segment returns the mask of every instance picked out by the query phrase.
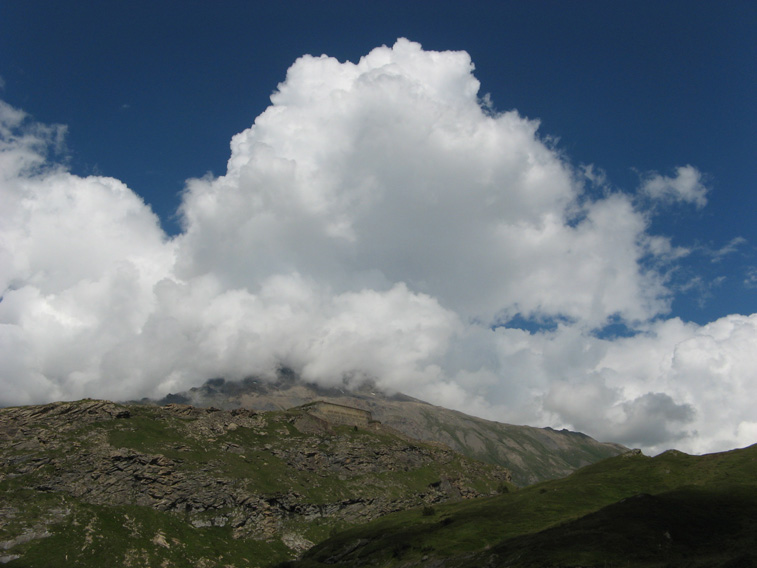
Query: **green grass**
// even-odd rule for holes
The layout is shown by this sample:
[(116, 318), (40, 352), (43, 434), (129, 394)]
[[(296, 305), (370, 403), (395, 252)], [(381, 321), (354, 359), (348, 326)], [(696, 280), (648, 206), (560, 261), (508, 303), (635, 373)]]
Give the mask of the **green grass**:
[[(10, 541), (34, 532), (34, 538), (11, 546), (2, 554), (22, 556), (6, 565), (33, 568), (39, 566), (265, 566), (293, 558), (293, 553), (281, 540), (282, 533), (295, 533), (317, 543), (355, 525), (356, 519), (318, 518), (309, 522), (295, 515), (282, 520), (271, 540), (256, 540), (250, 526), (235, 540), (231, 526), (195, 528), (190, 521), (209, 521), (218, 516), (232, 517), (237, 509), (216, 509), (201, 513), (168, 512), (132, 505), (100, 505), (60, 492), (39, 489), (51, 479), (61, 478), (58, 469), (69, 474), (84, 462), (106, 476), (111, 451), (125, 449), (152, 456), (162, 455), (172, 460), (177, 479), (188, 476), (223, 480), (231, 493), (265, 499), (288, 499), (302, 506), (355, 502), (360, 499), (390, 507), (410, 501), (420, 503), (418, 496), (443, 478), (460, 479), (481, 492), (493, 492), (501, 483), (494, 476), (486, 477), (488, 466), (476, 465), (421, 443), (413, 444), (388, 432), (337, 425), (325, 433), (302, 433), (295, 428), (296, 412), (275, 412), (238, 420), (237, 429), (227, 430), (209, 414), (182, 416), (158, 407), (129, 405), (130, 418), (58, 422), (66, 427), (50, 433), (51, 444), (38, 444), (32, 435), (27, 448), (3, 452), (0, 467), (0, 509), (9, 512), (0, 521), (0, 541)], [(337, 453), (368, 466), (352, 472), (334, 465), (313, 470), (307, 460), (310, 451), (329, 457)], [(394, 472), (382, 466), (373, 471), (371, 465), (378, 455), (397, 458)], [(402, 455), (410, 449), (413, 458), (402, 466)], [(48, 457), (55, 457), (56, 466), (43, 462)], [(28, 465), (41, 458), (39, 467)]]
[[(653, 526), (645, 515), (660, 515), (667, 510), (689, 511), (685, 516), (692, 520), (687, 530), (694, 533), (693, 540), (681, 545), (675, 558), (683, 558), (693, 542), (703, 541), (697, 535), (695, 519), (704, 518), (728, 528), (727, 518), (739, 518), (746, 528), (737, 540), (740, 546), (757, 522), (757, 450), (757, 446), (742, 450), (705, 456), (689, 456), (675, 451), (653, 458), (631, 454), (609, 459), (585, 468), (564, 479), (546, 482), (492, 498), (437, 506), (433, 516), (424, 516), (421, 509), (391, 515), (336, 536), (311, 550), (299, 567), (317, 566), (347, 550), (341, 565), (360, 566), (369, 564), (379, 566), (422, 565), (422, 557), (461, 559), (458, 563), (448, 560), (446, 566), (477, 566), (463, 561), (466, 555), (474, 555), (480, 562), (490, 549), (510, 558), (527, 557), (533, 549), (536, 566), (599, 566), (610, 557), (608, 550), (617, 550), (613, 558), (619, 562), (635, 541), (642, 549), (664, 544), (662, 529), (649, 533), (642, 530)], [(654, 505), (631, 512), (634, 495), (654, 494), (663, 496)], [(718, 554), (726, 535), (737, 532), (732, 528), (716, 532), (714, 555)], [(512, 566), (532, 566), (526, 562), (513, 561)], [(709, 512), (699, 517), (693, 513), (700, 509)], [(710, 513), (719, 510), (728, 512), (724, 514)], [(554, 546), (546, 546), (550, 542), (562, 543)], [(628, 535), (638, 535), (629, 542)]]
[[(594, 566), (679, 567), (747, 566), (754, 565), (742, 561), (757, 551), (757, 492), (753, 486), (688, 487), (655, 495), (640, 495), (616, 503), (575, 521), (564, 523), (548, 530), (511, 539), (458, 565), (462, 568), (471, 568), (488, 564), (494, 556), (501, 565), (526, 566)], [(517, 562), (517, 558), (528, 558), (528, 562)]]
[(153, 510), (147, 507), (125, 506), (106, 507), (77, 503), (68, 503), (71, 511), (65, 523), (60, 523), (51, 530), (52, 535), (15, 547), (12, 552), (23, 557), (6, 563), (7, 567), (48, 568), (71, 566), (99, 568), (107, 564), (123, 566), (174, 566), (178, 567), (209, 566), (261, 566), (277, 560), (282, 561), (292, 557), (292, 553), (280, 543), (249, 540), (236, 540), (231, 537), (231, 529), (214, 527), (197, 529), (186, 523), (178, 516)]

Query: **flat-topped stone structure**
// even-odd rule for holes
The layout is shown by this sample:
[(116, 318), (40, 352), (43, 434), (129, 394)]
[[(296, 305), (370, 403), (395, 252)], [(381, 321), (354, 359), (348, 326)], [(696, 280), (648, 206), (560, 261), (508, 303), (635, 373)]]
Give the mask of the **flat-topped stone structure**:
[(323, 419), (333, 424), (338, 424), (360, 426), (367, 426), (373, 421), (371, 413), (369, 411), (357, 408), (324, 401), (315, 401), (298, 407), (315, 416)]

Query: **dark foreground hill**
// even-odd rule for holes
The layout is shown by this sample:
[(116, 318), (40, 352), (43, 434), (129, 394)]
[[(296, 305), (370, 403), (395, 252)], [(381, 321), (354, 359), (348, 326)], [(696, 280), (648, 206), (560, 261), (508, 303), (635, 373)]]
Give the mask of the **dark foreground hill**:
[(112, 566), (117, 567), (262, 567), (294, 557), (339, 530), (362, 524), (391, 512), (417, 507), (434, 507), (451, 500), (464, 500), (514, 489), (507, 469), (469, 459), (443, 446), (415, 441), (375, 422), (337, 425), (301, 409), (262, 413), (246, 409), (224, 410), (177, 405), (128, 405), (102, 401), (87, 400), (0, 410), (0, 563), (10, 567)]
[(352, 391), (339, 388), (326, 388), (304, 382), (284, 369), (274, 383), (251, 378), (236, 382), (213, 379), (202, 386), (183, 393), (170, 395), (159, 403), (180, 402), (200, 406), (214, 406), (224, 408), (244, 407), (259, 410), (283, 410), (316, 400), (324, 400), (368, 410), (382, 423), (419, 440), (442, 443), (459, 452), (472, 458), (504, 467), (511, 471), (514, 483), (523, 486), (546, 480), (564, 477), (579, 468), (629, 450), (621, 445), (599, 442), (581, 433), (562, 430), (513, 425), (486, 420), (434, 405), (400, 394), (388, 395), (369, 384)]
[(347, 566), (478, 568), (592, 568), (597, 567), (693, 568), (704, 567), (743, 568), (757, 567), (757, 445), (740, 450), (694, 457), (673, 450), (651, 459), (635, 451), (589, 466), (564, 479), (547, 482), (496, 497), (435, 507), (433, 516), (418, 510), (390, 515), (362, 527), (342, 533), (310, 550), (302, 561), (285, 565), (291, 568), (315, 568)]

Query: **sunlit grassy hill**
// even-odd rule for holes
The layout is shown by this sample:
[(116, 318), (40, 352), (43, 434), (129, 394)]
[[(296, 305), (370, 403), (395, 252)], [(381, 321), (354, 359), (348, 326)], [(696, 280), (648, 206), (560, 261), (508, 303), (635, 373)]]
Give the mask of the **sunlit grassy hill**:
[(336, 531), (360, 524), (394, 511), (493, 494), (512, 489), (509, 472), (501, 467), (474, 461), (443, 446), (417, 442), (375, 423), (356, 426), (330, 423), (301, 409), (261, 413), (248, 410), (201, 409), (183, 405), (153, 406), (85, 400), (37, 406), (0, 409), (0, 562), (9, 567), (54, 567), (58, 566), (263, 567), (295, 556)]

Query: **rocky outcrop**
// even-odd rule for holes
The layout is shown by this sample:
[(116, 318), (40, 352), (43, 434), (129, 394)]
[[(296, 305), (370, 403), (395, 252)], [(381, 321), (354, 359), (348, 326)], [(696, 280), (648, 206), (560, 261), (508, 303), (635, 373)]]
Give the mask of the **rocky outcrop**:
[[(214, 527), (228, 529), (232, 538), (279, 542), (296, 554), (312, 545), (314, 537), (304, 529), (310, 524), (342, 527), (365, 522), (390, 512), (494, 493), (510, 482), (509, 471), (468, 459), (447, 448), (416, 442), (373, 423), (367, 428), (335, 425), (303, 411), (261, 413), (247, 409), (222, 410), (171, 404), (161, 407), (117, 404), (104, 401), (85, 400), (40, 406), (0, 409), (0, 485), (30, 491), (32, 495), (62, 496), (74, 502), (104, 507), (140, 506), (179, 518), (196, 529)], [(12, 552), (25, 539), (43, 538), (51, 526), (65, 521), (66, 514), (42, 515), (31, 525), (18, 521), (12, 538), (5, 539), (4, 548)], [(21, 509), (6, 510), (4, 518), (22, 518)], [(152, 543), (159, 548), (162, 540), (153, 538)]]
[(216, 406), (224, 408), (249, 408), (259, 410), (285, 409), (317, 401), (356, 408), (370, 413), (374, 419), (414, 439), (441, 443), (469, 457), (504, 467), (511, 471), (515, 484), (523, 486), (550, 479), (563, 477), (584, 466), (625, 452), (627, 448), (617, 444), (599, 442), (581, 433), (554, 429), (515, 425), (482, 419), (437, 406), (400, 394), (389, 395), (369, 383), (355, 389), (321, 386), (304, 382), (290, 371), (282, 369), (276, 382), (250, 378), (237, 382), (213, 379), (184, 393), (170, 395), (162, 402), (177, 401), (190, 402), (197, 406)]

